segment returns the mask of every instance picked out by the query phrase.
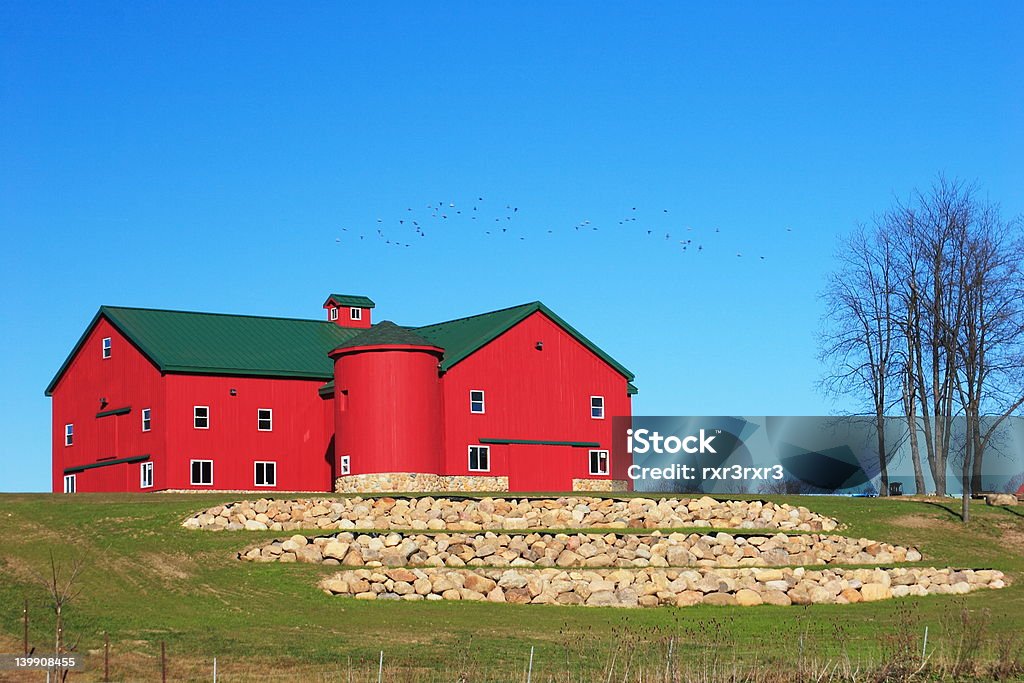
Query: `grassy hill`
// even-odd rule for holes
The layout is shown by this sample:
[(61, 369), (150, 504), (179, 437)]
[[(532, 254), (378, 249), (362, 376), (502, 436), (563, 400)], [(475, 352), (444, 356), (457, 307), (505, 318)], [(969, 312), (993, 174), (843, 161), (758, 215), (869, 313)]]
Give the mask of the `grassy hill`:
[[(239, 498), (235, 495), (0, 495), (0, 652), (21, 652), (22, 602), (29, 600), (30, 642), (42, 652), (52, 642), (54, 618), (44, 592), (32, 576), (49, 572), (49, 552), (65, 565), (75, 558), (85, 558), (86, 568), (78, 583), (81, 593), (66, 609), (66, 637), (89, 655), (89, 671), (72, 674), (71, 680), (102, 680), (104, 632), (110, 635), (112, 680), (160, 680), (160, 642), (167, 644), (169, 680), (209, 680), (215, 656), (221, 680), (376, 680), (380, 651), (384, 651), (384, 681), (524, 680), (531, 646), (534, 650), (533, 681), (688, 680), (665, 671), (706, 671), (706, 680), (797, 681), (829, 666), (837, 674), (882, 666), (917, 668), (927, 626), (930, 669), (948, 671), (958, 662), (965, 675), (984, 663), (987, 679), (1003, 664), (1024, 656), (1024, 508), (993, 508), (974, 503), (971, 525), (964, 527), (955, 515), (959, 502), (769, 496), (771, 500), (803, 505), (848, 524), (843, 534), (919, 547), (927, 565), (1002, 569), (1015, 583), (1007, 588), (961, 596), (931, 596), (852, 605), (662, 608), (644, 610), (441, 602), (364, 602), (324, 595), (314, 584), (333, 569), (322, 565), (258, 564), (236, 561), (235, 552), (253, 543), (285, 535), (278, 532), (207, 532), (182, 529), (180, 521), (196, 510)], [(729, 678), (727, 672), (736, 670), (747, 677)]]

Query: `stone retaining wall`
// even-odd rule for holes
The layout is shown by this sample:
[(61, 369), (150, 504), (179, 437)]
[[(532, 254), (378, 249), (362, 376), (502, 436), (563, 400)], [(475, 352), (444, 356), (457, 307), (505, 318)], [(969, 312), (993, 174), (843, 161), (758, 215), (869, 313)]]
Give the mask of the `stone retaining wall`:
[(962, 594), (985, 588), (1003, 588), (1006, 584), (1003, 573), (995, 570), (915, 568), (806, 570), (802, 568), (772, 569), (665, 569), (657, 568), (578, 571), (557, 569), (409, 569), (405, 568), (345, 570), (319, 582), (326, 593), (373, 600), (462, 600), (521, 603), (628, 607), (687, 606), (698, 604), (756, 606), (763, 605), (845, 604), (913, 595)]
[(467, 476), (457, 475), (445, 476), (427, 473), (376, 473), (338, 477), (335, 481), (335, 493), (367, 493), (412, 492), (420, 493), (445, 492), (509, 491), (508, 476)]
[(629, 482), (624, 480), (604, 479), (596, 479), (578, 478), (572, 480), (572, 490), (578, 492), (622, 492), (629, 491)]
[(711, 535), (673, 533), (668, 535), (562, 534), (397, 534), (359, 534), (344, 532), (339, 534), (308, 539), (301, 535), (280, 539), (239, 553), (239, 559), (261, 562), (303, 562), (342, 565), (350, 567), (446, 567), (484, 566), (493, 567), (733, 567), (847, 564), (887, 564), (920, 561), (922, 556), (917, 550), (869, 540), (816, 534), (735, 536), (724, 532)]
[(503, 498), (457, 499), (430, 497), (399, 499), (389, 497), (363, 498), (276, 500), (269, 499), (247, 500), (214, 507), (189, 517), (182, 523), (186, 528), (219, 530), (366, 529), (477, 531), (483, 530), (673, 528), (687, 527), (831, 531), (839, 528), (836, 520), (811, 512), (807, 508), (759, 501), (720, 501), (707, 497), (696, 499), (674, 498), (663, 499), (636, 498), (620, 499), (571, 496), (549, 499), (507, 499)]

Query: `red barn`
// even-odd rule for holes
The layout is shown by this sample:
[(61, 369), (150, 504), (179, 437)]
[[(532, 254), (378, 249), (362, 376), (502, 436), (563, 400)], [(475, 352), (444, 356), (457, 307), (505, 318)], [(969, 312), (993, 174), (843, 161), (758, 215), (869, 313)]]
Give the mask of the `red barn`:
[(370, 322), (374, 302), (365, 297), (333, 294), (324, 303), (327, 321), (102, 306), (45, 391), (53, 400), (53, 491), (75, 492), (182, 490), (282, 491), (440, 491), (467, 490), (532, 491), (611, 490), (628, 488), (627, 463), (612, 458), (612, 416), (631, 416), (632, 374), (539, 301), (422, 327)]

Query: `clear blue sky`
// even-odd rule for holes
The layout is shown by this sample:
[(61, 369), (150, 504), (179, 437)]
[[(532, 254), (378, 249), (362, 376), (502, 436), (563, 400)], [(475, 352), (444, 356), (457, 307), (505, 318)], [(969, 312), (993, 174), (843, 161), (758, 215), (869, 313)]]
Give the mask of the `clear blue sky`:
[[(48, 488), (50, 410), (43, 389), (101, 303), (317, 318), (327, 291), (365, 293), (377, 301), (376, 318), (422, 324), (540, 298), (638, 374), (635, 414), (819, 414), (835, 408), (818, 393), (815, 335), (822, 310), (817, 299), (838, 235), (941, 172), (979, 181), (1009, 214), (1024, 211), (1024, 11), (1019, 3), (858, 3), (604, 4), (367, 4), (363, 5), (3, 3), (0, 9), (0, 271), (5, 350), (0, 356), (0, 491)], [(440, 202), (480, 214), (432, 218), (425, 205)], [(376, 238), (377, 218), (386, 235), (413, 244), (395, 248)], [(417, 213), (426, 238), (397, 222)]]

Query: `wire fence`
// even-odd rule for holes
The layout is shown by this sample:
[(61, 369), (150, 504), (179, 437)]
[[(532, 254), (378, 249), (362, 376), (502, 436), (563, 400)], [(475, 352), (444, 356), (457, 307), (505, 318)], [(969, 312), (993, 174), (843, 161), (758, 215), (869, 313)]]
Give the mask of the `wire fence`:
[[(811, 611), (781, 633), (767, 620), (760, 631), (738, 634), (730, 628), (734, 616), (712, 617), (687, 627), (624, 627), (596, 634), (576, 631), (548, 634), (526, 634), (519, 640), (472, 642), (412, 655), (400, 644), (364, 645), (356, 652), (311, 661), (280, 655), (202, 654), (182, 651), (165, 641), (119, 640), (103, 634), (100, 647), (86, 650), (84, 670), (70, 672), (65, 680), (253, 683), (282, 681), (364, 683), (727, 683), (801, 683), (817, 681), (1006, 680), (1024, 678), (1024, 642), (1020, 634), (997, 631), (983, 610), (952, 609), (944, 623), (922, 623), (910, 607), (868, 635), (849, 633), (846, 626)], [(20, 673), (0, 672), (0, 681), (62, 680), (44, 672)]]

